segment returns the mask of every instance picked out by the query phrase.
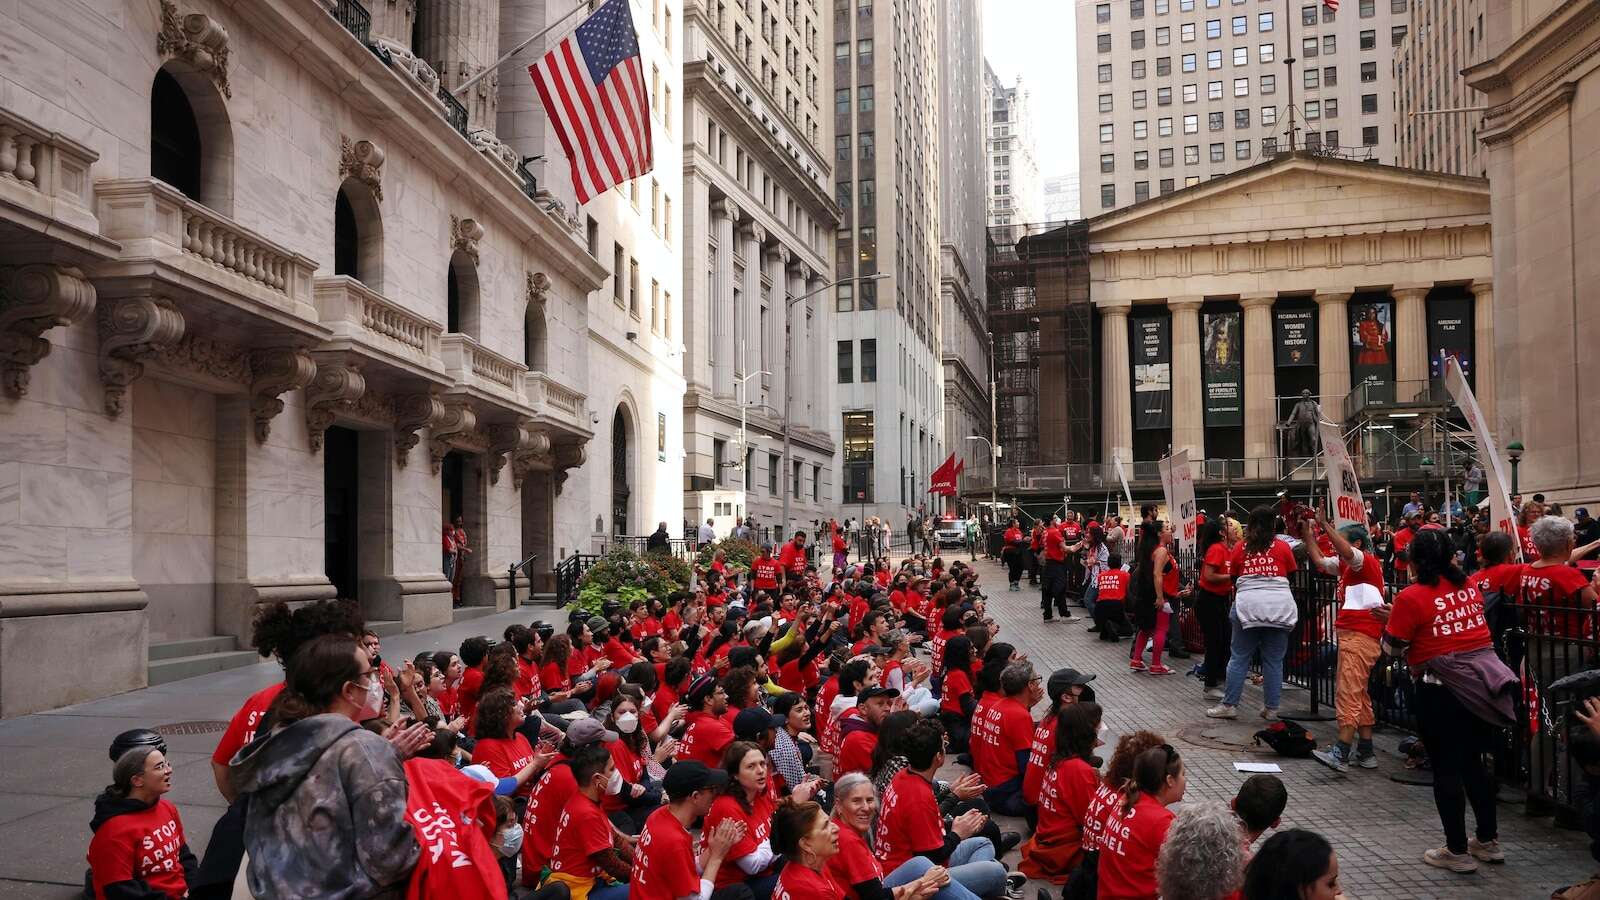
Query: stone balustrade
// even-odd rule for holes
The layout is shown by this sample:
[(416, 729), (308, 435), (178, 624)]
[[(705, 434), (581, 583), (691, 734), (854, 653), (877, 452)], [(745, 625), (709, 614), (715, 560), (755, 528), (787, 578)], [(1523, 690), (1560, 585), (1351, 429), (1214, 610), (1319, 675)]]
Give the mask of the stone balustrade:
[(4, 109), (0, 109), (0, 181), (30, 188), (51, 199), (64, 200), (87, 210), (91, 206), (89, 170), (98, 157), (95, 152), (62, 135), (39, 127)]
[(211, 212), (198, 204), (189, 202), (183, 210), (183, 250), (215, 265), (280, 292), (284, 292), (292, 277), (293, 255), (288, 251), (254, 237), (248, 232), (221, 216)]
[(344, 340), (376, 350), (437, 373), (443, 373), (443, 363), (440, 356), (440, 342), (443, 329), (439, 323), (401, 307), (354, 278), (341, 275), (315, 278), (315, 299), (319, 321), (332, 331), (334, 340)]
[(552, 422), (584, 434), (588, 433), (591, 427), (585, 416), (586, 395), (564, 384), (548, 372), (529, 371), (524, 378), (524, 390), (528, 403), (544, 417)]
[(527, 369), (524, 365), (490, 350), (468, 335), (457, 333), (445, 333), (440, 339), (440, 351), (446, 373), (459, 388), (474, 389), (497, 398), (510, 401), (520, 408), (528, 405), (523, 388)]

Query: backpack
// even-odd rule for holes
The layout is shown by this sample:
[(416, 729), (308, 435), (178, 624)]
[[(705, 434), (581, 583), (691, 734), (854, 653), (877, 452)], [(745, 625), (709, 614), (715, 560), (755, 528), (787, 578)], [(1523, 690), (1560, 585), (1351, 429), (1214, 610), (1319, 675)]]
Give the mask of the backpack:
[(1296, 758), (1308, 758), (1316, 746), (1315, 738), (1303, 725), (1291, 719), (1281, 719), (1254, 733), (1254, 742), (1257, 746), (1264, 744), (1275, 750), (1279, 755)]

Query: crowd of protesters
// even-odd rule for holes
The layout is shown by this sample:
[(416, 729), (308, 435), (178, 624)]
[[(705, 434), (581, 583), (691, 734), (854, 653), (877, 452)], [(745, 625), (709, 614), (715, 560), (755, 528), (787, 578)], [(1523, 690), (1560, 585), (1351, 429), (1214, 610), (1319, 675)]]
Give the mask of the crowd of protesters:
[[(824, 581), (801, 532), (737, 570), (717, 557), (686, 592), (568, 613), (565, 623), (534, 622), (392, 662), (351, 601), (265, 606), (254, 623), (254, 646), (284, 665), (285, 679), (245, 699), (211, 757), (217, 788), (230, 803), (198, 861), (188, 849), (160, 734), (129, 731), (112, 746), (112, 783), (97, 801), (86, 888), (95, 898), (232, 896), (240, 875), (252, 896), (535, 898), (539, 900), (1016, 899), (1028, 877), (1056, 884), (1063, 898), (1329, 899), (1338, 895), (1339, 862), (1327, 840), (1304, 830), (1275, 831), (1290, 798), (1276, 776), (1254, 775), (1231, 797), (1188, 797), (1184, 760), (1168, 740), (1146, 729), (1123, 735), (1101, 760), (1106, 706), (1138, 699), (1097, 697), (1092, 674), (1070, 668), (1042, 672), (1000, 634), (975, 568), (928, 554), (850, 565), (838, 556)], [(1026, 571), (1039, 578), (1041, 617), (1072, 620), (1071, 597), (1104, 641), (1132, 637), (1129, 670), (1158, 677), (1184, 611), (1200, 620), (1206, 716), (1238, 717), (1246, 680), (1260, 677), (1263, 719), (1276, 718), (1286, 649), (1300, 611), (1287, 579), (1303, 564), (1339, 578), (1338, 740), (1318, 758), (1341, 772), (1374, 765), (1366, 675), (1382, 653), (1404, 657), (1418, 680), (1421, 737), (1430, 751), (1444, 844), (1423, 860), (1458, 873), (1507, 859), (1496, 834), (1493, 776), (1482, 763), (1516, 679), (1501, 657), (1486, 596), (1540, 589), (1544, 601), (1595, 604), (1589, 577), (1566, 574), (1578, 555), (1571, 522), (1545, 515), (1528, 520), (1529, 564), (1510, 563), (1511, 536), (1481, 540), (1482, 559), (1468, 574), (1451, 533), (1422, 524), (1400, 551), (1404, 588), (1390, 595), (1372, 533), (1262, 506), (1240, 523), (1225, 517), (1202, 524), (1196, 571), (1183, 571), (1169, 528), (1147, 507), (1134, 527), (1067, 516), (1024, 533), (1014, 522), (1003, 538), (1011, 591)], [(1599, 702), (1584, 707), (1572, 753), (1600, 765)], [(844, 530), (829, 523), (818, 542), (840, 552)], [(1001, 831), (994, 815), (1021, 819), (1026, 832)], [(1015, 872), (1000, 861), (1015, 848), (1021, 855)]]

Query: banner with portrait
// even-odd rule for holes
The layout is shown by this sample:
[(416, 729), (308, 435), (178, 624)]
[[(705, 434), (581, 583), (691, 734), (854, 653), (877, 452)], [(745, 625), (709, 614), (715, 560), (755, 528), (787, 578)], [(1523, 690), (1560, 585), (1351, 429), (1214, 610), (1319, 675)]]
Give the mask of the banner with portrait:
[(1355, 303), (1349, 304), (1351, 369), (1352, 388), (1366, 385), (1366, 397), (1372, 401), (1391, 402), (1395, 401), (1394, 365), (1393, 304), (1387, 300)]
[(1130, 361), (1132, 367), (1134, 428), (1139, 429), (1162, 429), (1171, 427), (1171, 409), (1170, 320), (1167, 316), (1130, 318)]
[(1242, 314), (1237, 312), (1205, 313), (1203, 321), (1204, 422), (1207, 427), (1243, 425), (1242, 400)]
[(1473, 349), (1474, 344), (1473, 301), (1470, 297), (1428, 300), (1428, 331), (1429, 377), (1431, 381), (1442, 382), (1447, 370), (1447, 361), (1452, 358), (1457, 361), (1468, 384), (1472, 384), (1474, 368)]
[(1316, 340), (1316, 308), (1296, 309), (1274, 309), (1274, 336), (1277, 367), (1294, 367), (1313, 366), (1317, 365)]

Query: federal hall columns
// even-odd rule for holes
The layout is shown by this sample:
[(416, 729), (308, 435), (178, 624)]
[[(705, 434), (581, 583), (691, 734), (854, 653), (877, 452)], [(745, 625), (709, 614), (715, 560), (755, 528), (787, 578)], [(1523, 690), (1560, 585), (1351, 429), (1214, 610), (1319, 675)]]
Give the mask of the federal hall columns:
[(1241, 296), (1240, 302), (1243, 309), (1244, 377), (1244, 454), (1247, 460), (1246, 477), (1273, 478), (1277, 476), (1275, 461), (1277, 450), (1274, 432), (1276, 423), (1275, 378), (1271, 310), (1277, 294), (1253, 294)]
[(1319, 291), (1313, 295), (1318, 308), (1318, 328), (1319, 338), (1318, 359), (1320, 404), (1325, 418), (1331, 421), (1342, 422), (1344, 401), (1352, 388), (1351, 381), (1349, 350), (1348, 302), (1353, 295), (1353, 290)]
[(1130, 472), (1132, 467), (1132, 407), (1128, 320), (1131, 304), (1100, 307), (1102, 330), (1102, 372), (1104, 391), (1102, 401), (1103, 417), (1104, 462), (1109, 463), (1120, 459)]
[(1395, 307), (1395, 321), (1394, 325), (1396, 400), (1408, 401), (1425, 387), (1429, 374), (1426, 299), (1432, 284), (1395, 285), (1391, 292)]
[(1199, 325), (1199, 314), (1203, 300), (1201, 296), (1171, 298), (1167, 304), (1172, 317), (1172, 428), (1171, 443), (1173, 453), (1187, 448), (1191, 462), (1201, 460), (1205, 455), (1204, 414), (1201, 344)]

